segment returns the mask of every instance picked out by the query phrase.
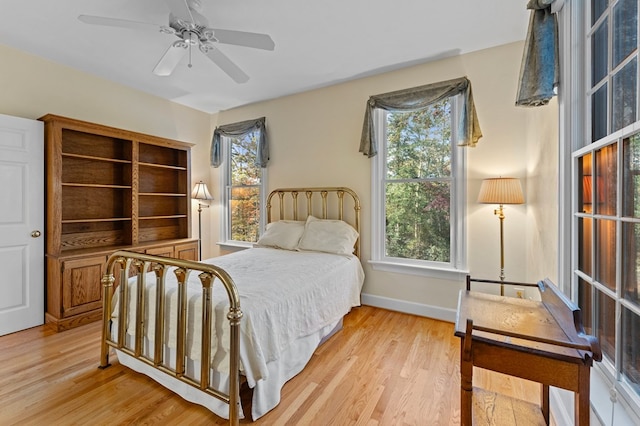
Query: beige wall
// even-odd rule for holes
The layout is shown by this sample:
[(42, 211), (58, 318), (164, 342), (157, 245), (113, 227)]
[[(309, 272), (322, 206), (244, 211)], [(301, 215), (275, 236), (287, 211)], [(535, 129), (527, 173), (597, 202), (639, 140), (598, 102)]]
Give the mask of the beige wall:
[[(359, 194), (363, 203), (362, 222), (363, 262), (367, 276), (363, 292), (376, 303), (401, 309), (418, 306), (421, 313), (449, 319), (455, 308), (460, 282), (374, 271), (367, 262), (370, 257), (370, 160), (358, 152), (365, 102), (370, 95), (421, 85), (466, 75), (471, 80), (478, 114), (484, 135), (477, 148), (467, 149), (468, 183), (467, 211), (468, 263), (472, 276), (497, 278), (499, 271), (498, 219), (492, 214), (494, 206), (477, 204), (476, 199), (481, 180), (486, 177), (513, 176), (522, 178), (527, 204), (520, 206), (507, 206), (505, 214), (506, 275), (508, 280), (535, 280), (544, 276), (556, 277), (557, 237), (557, 105), (554, 100), (548, 107), (532, 109), (514, 107), (514, 101), (523, 43), (515, 43), (290, 96), (258, 103), (212, 115), (193, 110), (60, 65), (0, 46), (0, 55), (3, 65), (0, 69), (0, 113), (33, 119), (51, 113), (195, 143), (192, 156), (193, 182), (204, 180), (219, 201), (219, 171), (208, 166), (211, 131), (217, 125), (266, 115), (271, 145), (271, 160), (268, 170), (268, 187), (336, 185), (350, 186)], [(222, 253), (218, 246), (220, 210), (215, 199), (209, 209), (203, 212), (204, 257)], [(197, 214), (194, 214), (194, 236), (197, 236)]]
[[(0, 45), (0, 114), (36, 119), (49, 113), (197, 144), (192, 151), (192, 181), (207, 178), (201, 174), (207, 172), (208, 142), (212, 131), (211, 115), (149, 95), (92, 75)], [(210, 224), (205, 221), (203, 232), (205, 238), (210, 239)], [(197, 213), (193, 222), (193, 235), (197, 238)], [(198, 208), (194, 202), (193, 213)], [(157, 78), (150, 73), (149, 78)]]
[[(365, 102), (370, 95), (436, 82), (466, 75), (471, 80), (478, 114), (484, 136), (477, 147), (467, 151), (468, 181), (468, 264), (473, 277), (497, 278), (499, 274), (499, 221), (493, 214), (494, 206), (477, 204), (476, 200), (481, 180), (486, 177), (512, 176), (521, 178), (527, 202), (524, 206), (505, 206), (505, 267), (507, 279), (532, 281), (546, 276), (555, 277), (557, 242), (557, 102), (541, 108), (522, 108), (514, 106), (523, 43), (514, 43), (473, 53), (251, 105), (219, 113), (215, 119), (221, 124), (265, 116), (271, 143), (271, 160), (268, 171), (268, 185), (271, 190), (279, 186), (346, 185), (359, 192), (363, 203), (363, 261), (367, 277), (363, 292), (382, 304), (388, 298), (425, 307), (419, 311), (438, 316), (443, 308), (451, 313), (455, 309), (460, 283), (411, 275), (400, 275), (372, 270), (367, 261), (370, 257), (370, 161), (358, 152)], [(211, 181), (219, 181), (214, 170)]]

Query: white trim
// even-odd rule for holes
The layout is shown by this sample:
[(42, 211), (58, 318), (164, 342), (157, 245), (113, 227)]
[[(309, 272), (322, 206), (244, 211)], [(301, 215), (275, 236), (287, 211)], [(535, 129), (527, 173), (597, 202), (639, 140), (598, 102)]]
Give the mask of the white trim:
[(388, 272), (404, 274), (443, 279), (461, 281), (469, 274), (469, 270), (464, 270), (441, 268), (432, 267), (419, 264), (413, 264), (397, 262), (371, 260), (368, 262), (374, 270), (378, 270)]
[[(235, 241), (230, 239), (230, 223), (231, 219), (229, 213), (230, 183), (230, 170), (229, 165), (231, 161), (230, 137), (222, 136), (221, 138), (223, 158), (221, 169), (219, 184), (219, 192), (221, 195), (221, 204), (220, 237), (222, 241), (217, 243), (220, 247), (234, 249), (251, 247), (253, 242)], [(267, 196), (266, 192), (268, 187), (267, 180), (267, 168), (261, 168), (260, 183), (260, 220), (258, 234), (258, 238), (266, 226), (266, 200)]]
[(450, 309), (432, 305), (428, 305), (396, 299), (362, 293), (361, 300), (363, 305), (371, 306), (390, 310), (404, 313), (427, 317), (443, 321), (454, 323), (456, 316), (456, 309)]
[(254, 243), (241, 242), (237, 241), (222, 241), (215, 243), (222, 248), (227, 250), (231, 250), (235, 251), (240, 250), (251, 248), (253, 247)]
[(553, 387), (550, 387), (549, 391), (550, 395), (549, 400), (550, 415), (553, 419), (555, 424), (560, 425), (574, 425), (574, 416), (573, 393), (565, 390)]
[[(602, 425), (621, 426), (631, 426), (640, 424), (640, 417), (636, 416), (635, 414), (624, 398), (611, 393), (614, 387), (601, 371), (597, 368), (592, 368), (592, 373), (590, 379), (591, 389), (590, 398), (592, 410), (598, 420)], [(592, 421), (594, 416), (592, 414)]]
[[(432, 262), (414, 259), (399, 259), (385, 256), (385, 233), (383, 225), (386, 217), (384, 189), (385, 161), (387, 156), (386, 131), (386, 110), (376, 109), (373, 117), (374, 125), (383, 131), (377, 132), (378, 138), (377, 143), (379, 148), (378, 155), (372, 159), (371, 178), (371, 258), (369, 262), (376, 270), (446, 279), (459, 280), (461, 276), (468, 274), (467, 267), (466, 220), (466, 198), (467, 194), (466, 171), (466, 147), (451, 146), (451, 154), (452, 171), (451, 178), (451, 189), (452, 193), (450, 211), (451, 224), (450, 243), (450, 262)], [(451, 135), (452, 141), (457, 139), (456, 135), (458, 116), (462, 108), (463, 99), (460, 95), (451, 97), (452, 117)]]
[(570, 54), (560, 55), (561, 82), (570, 82), (570, 84), (560, 84), (558, 96), (559, 112), (559, 132), (558, 209), (558, 267), (557, 274), (561, 290), (567, 294), (571, 291), (570, 286), (572, 275), (572, 209), (571, 199), (572, 177), (572, 169), (571, 165), (572, 157), (572, 135), (579, 137), (582, 133), (582, 129), (576, 127), (576, 107), (572, 100), (576, 94), (582, 93), (583, 67), (578, 57), (579, 53), (571, 49), (570, 42), (576, 35), (576, 27), (571, 25), (571, 14), (578, 10), (570, 1), (558, 14), (560, 52), (570, 52)]
[[(572, 300), (578, 300), (578, 279), (583, 278), (598, 290), (621, 303), (619, 294), (614, 293), (573, 269), (578, 263), (577, 232), (576, 217), (582, 216), (577, 211), (577, 194), (573, 191), (580, 186), (575, 180), (578, 176), (578, 157), (612, 143), (618, 143), (618, 164), (622, 164), (622, 138), (640, 130), (640, 122), (636, 121), (622, 129), (609, 133), (596, 142), (592, 142), (590, 112), (590, 94), (595, 90), (590, 83), (591, 57), (590, 43), (591, 31), (588, 2), (574, 1), (565, 1), (565, 6), (559, 15), (561, 50), (561, 82), (567, 83), (560, 86), (559, 100), (560, 104), (559, 225), (559, 282), (570, 283)], [(612, 424), (612, 413), (615, 414), (613, 424), (640, 424), (640, 419), (636, 413), (640, 406), (640, 396), (622, 381), (616, 381), (617, 371), (607, 359), (595, 364), (591, 370), (591, 389), (592, 421), (597, 424)], [(557, 389), (552, 389), (551, 405), (558, 424), (573, 424), (573, 395)], [(616, 219), (617, 250), (620, 254), (621, 217), (619, 196)], [(610, 92), (607, 101), (607, 122), (610, 129)], [(617, 264), (616, 283), (620, 283), (621, 267)], [(619, 323), (616, 327), (616, 341), (620, 344), (620, 328)], [(621, 182), (622, 167), (618, 170), (617, 183)], [(605, 81), (611, 83), (611, 70)], [(610, 18), (604, 14), (597, 22)], [(618, 345), (616, 357), (620, 357)], [(592, 214), (588, 217), (599, 217)]]
[[(617, 398), (615, 403), (612, 402), (611, 393), (612, 386), (597, 368), (592, 368), (590, 378), (590, 416), (591, 424), (595, 426), (632, 426), (640, 424), (640, 418), (636, 416), (623, 399)], [(550, 387), (550, 408), (551, 414), (556, 424), (561, 425), (574, 425), (574, 393), (554, 387)]]

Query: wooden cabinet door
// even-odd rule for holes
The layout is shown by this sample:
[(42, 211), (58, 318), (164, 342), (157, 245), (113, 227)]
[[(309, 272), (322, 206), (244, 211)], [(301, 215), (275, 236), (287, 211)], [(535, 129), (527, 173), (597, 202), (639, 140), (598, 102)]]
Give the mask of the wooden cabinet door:
[(102, 308), (102, 288), (101, 279), (105, 272), (106, 260), (106, 256), (96, 256), (94, 257), (84, 258), (64, 261), (62, 265), (62, 295), (63, 317), (66, 317)]
[(175, 246), (175, 254), (178, 259), (197, 261), (198, 259), (198, 245), (197, 241), (192, 243), (180, 244)]

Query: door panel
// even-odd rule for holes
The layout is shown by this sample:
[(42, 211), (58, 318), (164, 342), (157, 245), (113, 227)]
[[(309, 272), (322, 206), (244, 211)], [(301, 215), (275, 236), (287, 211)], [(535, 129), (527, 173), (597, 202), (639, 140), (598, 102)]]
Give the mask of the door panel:
[(33, 120), (0, 115), (0, 322), (0, 335), (6, 334), (43, 324), (44, 317), (44, 178), (43, 123)]

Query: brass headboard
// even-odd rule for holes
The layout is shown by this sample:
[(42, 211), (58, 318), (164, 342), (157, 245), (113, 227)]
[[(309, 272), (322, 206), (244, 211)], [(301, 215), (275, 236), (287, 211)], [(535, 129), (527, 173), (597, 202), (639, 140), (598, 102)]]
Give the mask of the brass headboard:
[[(279, 220), (304, 220), (311, 215), (323, 219), (335, 219), (342, 220), (350, 224), (360, 235), (360, 202), (356, 193), (348, 187), (312, 187), (310, 188), (280, 188), (273, 191), (268, 196), (266, 205), (267, 211), (267, 223)], [(276, 217), (272, 217), (272, 198), (277, 195), (279, 200), (278, 213)], [(299, 198), (305, 199), (306, 203), (302, 203), (306, 208), (303, 216), (299, 212)], [(360, 237), (354, 245), (354, 254), (360, 258)], [(349, 195), (346, 199), (347, 206), (345, 208), (345, 195)], [(305, 197), (298, 197), (301, 193)], [(353, 211), (349, 212), (351, 207)], [(319, 199), (320, 203), (316, 203)]]

